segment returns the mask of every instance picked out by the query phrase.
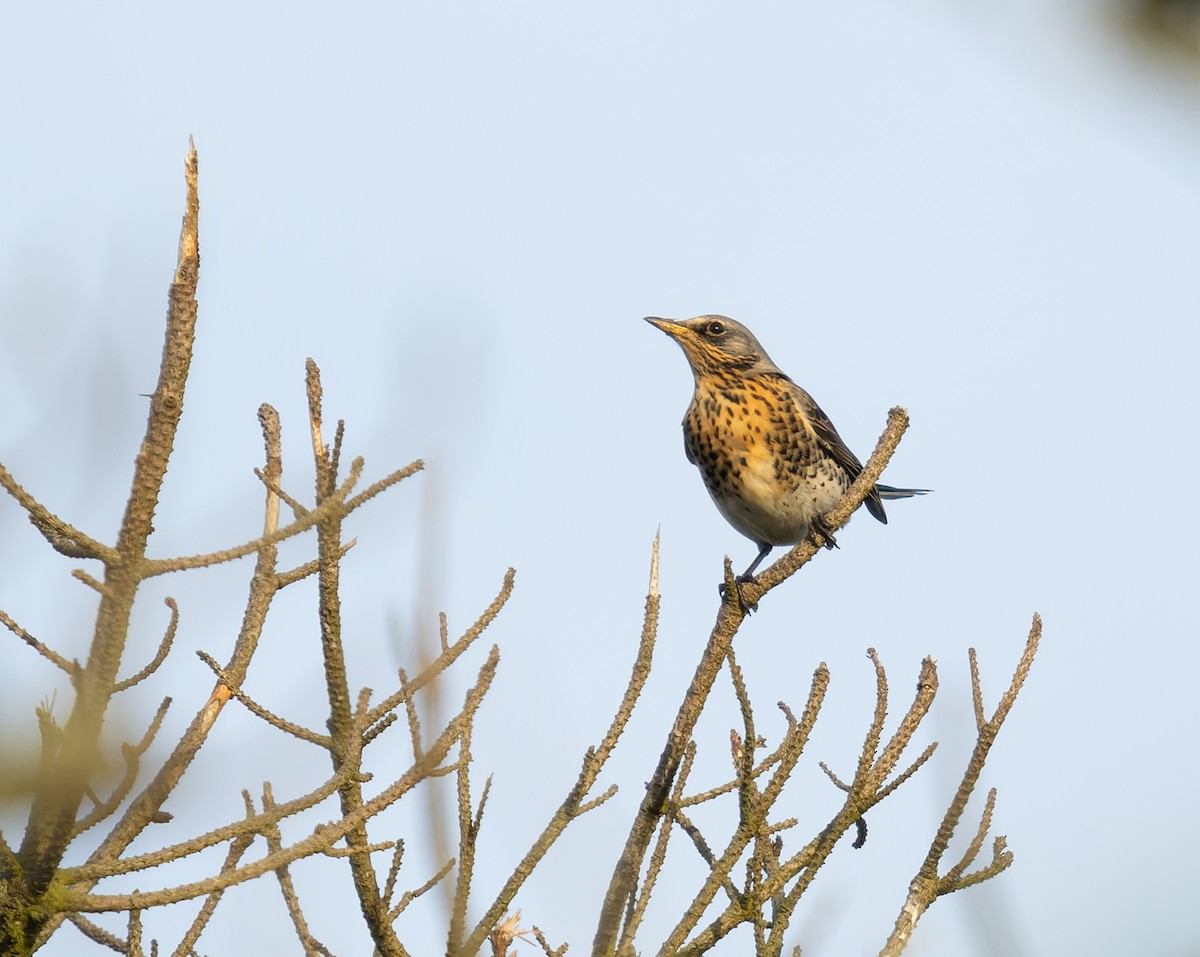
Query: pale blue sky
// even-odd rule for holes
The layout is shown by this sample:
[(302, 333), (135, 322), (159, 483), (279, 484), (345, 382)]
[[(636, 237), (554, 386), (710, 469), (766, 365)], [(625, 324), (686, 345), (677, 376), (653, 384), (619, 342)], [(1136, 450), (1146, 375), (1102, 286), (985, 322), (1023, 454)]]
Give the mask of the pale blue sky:
[[(476, 889), (487, 899), (569, 788), (583, 750), (601, 736), (623, 687), (638, 634), (651, 538), (661, 524), (663, 614), (655, 676), (602, 786), (622, 785), (614, 802), (577, 823), (517, 904), (554, 941), (588, 952), (602, 887), (712, 621), (722, 554), (744, 567), (755, 548), (722, 522), (683, 455), (679, 424), (692, 385), (682, 354), (640, 317), (725, 312), (752, 327), (778, 364), (813, 394), (864, 458), (894, 403), (908, 407), (914, 423), (887, 477), (937, 494), (890, 507), (887, 528), (859, 516), (828, 553), (767, 599), (737, 645), (766, 735), (778, 738), (777, 699), (799, 707), (819, 660), (834, 673), (828, 705), (787, 807), (813, 830), (838, 797), (814, 765), (849, 768), (872, 708), (869, 645), (889, 668), (897, 714), (926, 653), (938, 659), (942, 692), (923, 739), (943, 742), (931, 766), (871, 816), (867, 848), (840, 847), (792, 928), (807, 957), (874, 952), (885, 938), (971, 747), (966, 647), (979, 648), (990, 703), (1007, 682), (1035, 609), (1046, 618), (1042, 655), (983, 776), (1017, 863), (1000, 879), (942, 902), (921, 923), (912, 955), (1194, 954), (1200, 943), (1194, 900), (1197, 665), (1195, 453), (1200, 144), (1198, 85), (1123, 48), (1086, 3), (956, 4), (926, 0), (913, 4), (495, 4), (21, 5), (0, 19), (0, 406), (0, 456), (29, 490), (92, 535), (113, 536), (152, 388), (183, 197), (182, 159), (192, 133), (201, 163), (201, 324), (184, 423), (152, 543), (156, 555), (207, 551), (251, 537), (260, 523), (258, 403), (270, 400), (283, 413), (291, 490), (310, 489), (303, 410), (303, 358), (323, 367), (328, 418), (346, 418), (348, 451), (366, 456), (369, 479), (420, 456), (430, 468), (351, 521), (344, 601), (355, 682), (384, 690), (441, 608), (463, 629), (516, 566), (518, 591), (490, 634), (504, 657), (475, 745), (479, 777), (495, 772)], [(195, 648), (223, 657), (239, 622), (249, 564), (151, 583), (135, 623), (141, 664), (166, 620), (160, 597), (176, 595), (183, 615), (172, 673), (113, 715), (136, 738), (140, 710), (173, 693), (165, 747), (212, 686)], [(240, 790), (270, 777), (280, 797), (318, 780), (328, 763), (296, 746), (244, 747), (263, 728), (231, 708), (163, 833), (169, 841), (240, 814)], [(66, 654), (82, 654), (95, 602), (11, 505), (0, 507), (0, 606)], [(312, 590), (282, 596), (247, 689), (276, 709), (317, 723), (320, 688)], [(341, 954), (366, 946), (340, 861), (297, 870), (316, 935)], [(226, 897), (201, 951), (234, 954), (287, 921), (275, 887)], [(10, 689), (0, 703), (7, 738), (25, 733), (57, 676), (12, 638), (0, 647)], [(733, 698), (724, 679), (701, 731), (699, 785), (724, 776)], [(426, 807), (401, 808), (379, 838), (410, 834), (409, 886), (435, 869), (414, 837)], [(697, 871), (683, 842), (661, 905), (690, 900)], [(440, 952), (439, 920), (412, 914), (402, 926), (413, 953)], [(149, 932), (172, 944), (183, 915), (153, 916)], [(80, 952), (69, 928), (48, 952)], [(6, 808), (3, 833), (14, 841), (21, 821)]]

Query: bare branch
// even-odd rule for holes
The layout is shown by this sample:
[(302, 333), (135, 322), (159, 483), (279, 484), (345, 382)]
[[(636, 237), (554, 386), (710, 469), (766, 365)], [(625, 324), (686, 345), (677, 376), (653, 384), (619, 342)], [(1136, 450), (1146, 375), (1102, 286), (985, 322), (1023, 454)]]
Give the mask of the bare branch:
[(79, 666), (54, 651), (30, 634), (5, 612), (0, 609), (0, 622), (44, 658), (66, 673), (73, 681)]
[(308, 514), (310, 510), (287, 493), (278, 485), (278, 481), (270, 478), (260, 469), (254, 467), (253, 472), (268, 490), (290, 507), (295, 518), (301, 518)]
[[(275, 873), (290, 917), (306, 957), (317, 957), (330, 953), (312, 934), (303, 913), (288, 866), (284, 865), (276, 869)], [(283, 848), (281, 835), (278, 827), (269, 827), (264, 832), (269, 854), (281, 853)], [(269, 782), (264, 782), (263, 791), (263, 808), (268, 811), (276, 805)]]
[[(275, 578), (276, 588), (281, 589), (304, 579), (316, 573), (319, 567), (319, 561), (314, 559), (285, 572), (278, 573)], [(351, 539), (339, 548), (338, 555), (339, 562), (356, 544), (358, 539)]]
[[(191, 899), (250, 880), (299, 859), (319, 853), (363, 825), (369, 819), (392, 805), (438, 767), (459, 737), (468, 714), (475, 713), (494, 676), (498, 655), (494, 652), (482, 669), (476, 683), (469, 691), (462, 711), (451, 721), (423, 757), (387, 788), (360, 808), (279, 852), (215, 877), (156, 891), (105, 895), (78, 894), (65, 889), (57, 902), (63, 911), (82, 912), (124, 911), (164, 905)], [(293, 813), (319, 802), (336, 790), (341, 780), (336, 776), (319, 789), (302, 799), (279, 805), (270, 812), (264, 812), (161, 852), (122, 859), (97, 874), (90, 865), (61, 871), (65, 886), (93, 876), (101, 877), (130, 872), (178, 858), (251, 831), (258, 833)]]
[(213, 658), (205, 652), (198, 650), (196, 654), (213, 672), (231, 697), (239, 701), (252, 713), (266, 722), (289, 735), (316, 745), (326, 750), (332, 746), (329, 736), (319, 734), (280, 717), (256, 702), (235, 685)]
[(126, 941), (118, 937), (79, 914), (71, 914), (66, 917), (74, 925), (86, 936), (93, 941), (118, 953), (123, 957), (127, 954)]
[(937, 865), (945, 851), (981, 772), (988, 753), (1027, 676), (1041, 636), (1041, 618), (1035, 614), (1026, 646), (1009, 687), (1002, 696), (992, 717), (980, 730), (978, 740), (961, 783), (939, 829), (932, 846), (918, 873), (921, 878), (930, 879), (936, 876)]
[(459, 836), (458, 873), (452, 900), (447, 943), (447, 953), (453, 956), (461, 952), (471, 886), (474, 875), (475, 850), (477, 833), (472, 816), (472, 806), (469, 774), (472, 755), (470, 751), (472, 726), (468, 721), (459, 744), (459, 767), (456, 777), (456, 805)]
[[(225, 685), (218, 685), (199, 710), (154, 778), (131, 802), (120, 820), (88, 858), (88, 865), (100, 867), (119, 858), (139, 834), (151, 824), (163, 819), (162, 807), (203, 745), (230, 696)], [(277, 588), (275, 581), (276, 546), (268, 545), (259, 552), (247, 599), (242, 625), (229, 661), (223, 670), (227, 680), (236, 685), (244, 679), (257, 647), (260, 634)], [(266, 459), (266, 474), (277, 479), (282, 474), (281, 441), (278, 413), (269, 405), (263, 403), (257, 415), (263, 432)], [(270, 534), (278, 528), (278, 499), (268, 491), (264, 514), (264, 533)], [(47, 940), (62, 919), (61, 914), (51, 917), (38, 934), (38, 946)], [(91, 890), (96, 878), (75, 882), (74, 889), (81, 893)]]
[(177, 629), (179, 614), (177, 605), (174, 599), (170, 597), (165, 597), (164, 602), (171, 611), (171, 618), (164, 636), (154, 657), (145, 667), (132, 677), (118, 682), (114, 685), (113, 692), (115, 694), (134, 686), (155, 672), (161, 665), (166, 658), (171, 648)]
[[(915, 695), (911, 705), (873, 767), (871, 779), (871, 789), (877, 791), (899, 761), (931, 706), (938, 690), (938, 676), (935, 662), (929, 656), (923, 660)], [(871, 801), (873, 806), (881, 797)], [(914, 766), (908, 773), (916, 771)]]
[(405, 847), (404, 839), (397, 839), (394, 844), (392, 861), (385, 882), (382, 897), (384, 901), (390, 903), (395, 889), (396, 883), (402, 863)]
[(511, 596), (515, 581), (515, 569), (509, 568), (506, 572), (498, 594), (472, 625), (450, 648), (444, 649), (442, 654), (413, 679), (401, 679), (401, 689), (379, 703), (368, 713), (366, 724), (373, 724), (403, 701), (415, 694), (448, 668), (487, 628), (503, 608)]
[[(298, 814), (321, 803), (337, 791), (342, 775), (335, 774), (316, 789), (291, 801), (275, 805), (268, 811), (214, 829), (185, 841), (139, 855), (131, 855), (118, 860), (84, 864), (78, 867), (61, 869), (63, 881), (75, 887), (87, 882), (148, 869), (195, 854), (208, 848), (233, 840), (245, 833), (261, 834), (285, 818)], [(337, 836), (317, 843), (324, 847), (341, 837), (340, 831)], [(318, 845), (310, 853), (316, 853), (322, 848)]]
[[(490, 907), (463, 945), (467, 953), (475, 953), (505, 911), (528, 876), (565, 829), (580, 813), (581, 805), (615, 747), (636, 705), (649, 674), (657, 632), (660, 597), (658, 593), (658, 570), (659, 536), (656, 535), (652, 548), (650, 583), (646, 600), (642, 632), (629, 683), (609, 729), (600, 744), (585, 754), (578, 779), (545, 828), (516, 867)], [(628, 892), (622, 895), (621, 909), (628, 896)], [(662, 797), (669, 797), (669, 789)], [(636, 882), (636, 872), (631, 879)]]
[(893, 780), (878, 792), (873, 804), (877, 804), (887, 797), (906, 781), (929, 760), (938, 747), (938, 742), (931, 742), (914, 762)]
[(236, 547), (205, 554), (165, 559), (146, 560), (142, 577), (147, 578), (176, 571), (206, 567), (231, 561), (247, 556), (296, 536), (335, 515), (344, 514), (345, 505), (343, 500), (359, 479), (363, 463), (359, 458), (352, 465), (350, 474), (344, 483), (315, 509), (281, 529), (259, 537)]
[(974, 648), (968, 648), (968, 655), (970, 670), (973, 706), (976, 722), (977, 732), (981, 732), (987, 723), (985, 718), (981, 683), (976, 652)]
[(819, 766), (830, 779), (834, 785), (844, 792), (850, 792), (851, 785), (841, 780), (836, 774), (824, 761), (820, 761)]
[(112, 562), (116, 557), (116, 551), (85, 534), (64, 521), (42, 505), (20, 485), (4, 466), (0, 463), (0, 484), (27, 513), (30, 521), (56, 551), (68, 557), (98, 559), (106, 563)]
[(671, 794), (671, 801), (659, 827), (659, 834), (651, 854), (640, 892), (631, 895), (621, 939), (617, 947), (617, 954), (632, 954), (635, 936), (643, 921), (655, 886), (664, 866), (674, 823), (678, 821), (695, 843), (698, 837), (702, 856), (708, 848), (697, 831), (694, 835), (688, 828), (690, 823), (682, 812), (680, 804), (683, 792), (692, 770), (697, 749), (694, 741), (688, 743), (682, 764)]
[(530, 928), (540, 946), (541, 946), (546, 957), (563, 957), (569, 946), (565, 943), (558, 948), (552, 949), (548, 943), (541, 930), (536, 925)]
[(418, 888), (405, 892), (394, 907), (388, 913), (389, 922), (396, 920), (412, 901), (429, 891), (447, 876), (456, 864), (456, 860), (451, 857), (444, 866), (427, 881)]
[(142, 930), (141, 914), (140, 909), (134, 908), (128, 912), (128, 927), (126, 953), (131, 957), (144, 957), (141, 944)]
[[(146, 430), (136, 458), (130, 493), (114, 549), (105, 550), (106, 575), (87, 663), (75, 683), (77, 697), (64, 727), (62, 748), (43, 779), (45, 783), (34, 801), (19, 854), (26, 883), (22, 892), (32, 898), (42, 898), (55, 880), (69, 843), (76, 832), (76, 815), (87, 786), (87, 771), (94, 766), (99, 737), (126, 644), (133, 603), (142, 578), (146, 549), (183, 408), (184, 395), (193, 350), (197, 312), (195, 295), (199, 272), (198, 201), (198, 160), (193, 146), (185, 161), (186, 207), (175, 273), (168, 294), (167, 322), (158, 380), (151, 398)], [(0, 924), (0, 952), (9, 947), (15, 933), (31, 940), (37, 937), (52, 914), (48, 910), (27, 918), (22, 929)]]
[(985, 800), (985, 804), (976, 833), (969, 843), (959, 861), (948, 870), (943, 878), (947, 886), (954, 885), (956, 890), (958, 882), (967, 869), (976, 859), (991, 826), (997, 792), (995, 788), (990, 788)]
[(886, 673), (875, 649), (868, 647), (867, 654), (873, 664), (876, 675), (876, 705), (860, 755), (855, 777), (855, 784), (860, 786), (864, 784), (877, 754), (887, 713), (888, 699), (888, 687)]
[[(660, 949), (660, 954), (669, 954), (681, 949), (687, 937), (703, 917), (713, 899), (751, 842), (762, 835), (765, 812), (760, 810), (755, 817), (745, 821), (737, 828), (686, 912), (679, 920)], [(764, 809), (773, 806), (800, 757), (818, 717), (828, 689), (829, 673), (823, 662), (814, 672), (805, 711), (800, 720), (790, 724), (779, 764), (763, 792), (760, 807)], [(860, 815), (851, 808), (852, 797), (848, 795), (847, 804), (816, 841), (784, 864), (773, 867), (769, 878), (759, 883), (754, 899), (769, 900), (777, 896), (785, 883), (804, 867), (808, 870), (795, 887), (805, 888), (840, 836)], [(687, 945), (686, 952), (701, 953), (754, 914), (747, 914), (747, 906), (731, 901), (723, 913), (710, 923), (707, 928)], [(781, 933), (786, 926), (787, 916), (795, 906), (791, 894), (797, 899), (804, 890), (793, 889), (773, 915)]]
[(72, 569), (71, 576), (95, 591), (103, 597), (111, 597), (112, 593), (108, 586), (95, 578), (83, 570), (83, 569)]
[[(173, 952), (172, 957), (189, 957), (194, 951), (194, 947), (210, 920), (224, 892), (223, 888), (215, 890), (207, 896), (202, 906), (178, 945)], [(241, 835), (231, 842), (219, 874), (225, 875), (232, 871), (253, 843), (255, 835)]]
[(602, 805), (619, 792), (619, 786), (615, 784), (609, 786), (606, 790), (593, 799), (581, 802), (578, 808), (576, 816), (581, 816)]
[(976, 857), (991, 825), (995, 793), (990, 791), (978, 828), (962, 859), (943, 876), (938, 877), (938, 867), (977, 783), (991, 748), (1028, 675), (1040, 641), (1042, 626), (1041, 617), (1035, 614), (1026, 644), (1009, 686), (1002, 696), (991, 718), (987, 719), (983, 712), (978, 667), (973, 648), (970, 654), (974, 709), (977, 717), (978, 730), (977, 741), (962, 779), (926, 856), (910, 886), (908, 896), (897, 918), (892, 932), (880, 952), (881, 957), (897, 957), (907, 945), (918, 922), (928, 908), (938, 897), (980, 882), (1002, 872), (1012, 863), (1013, 857), (1006, 849), (1004, 838), (997, 838), (993, 846), (993, 862), (965, 878), (962, 873)]
[(394, 841), (385, 841), (364, 845), (357, 845), (341, 847), (331, 846), (320, 851), (323, 855), (332, 858), (347, 858), (357, 854), (368, 854), (390, 850), (396, 846)]
[(349, 499), (346, 504), (347, 513), (355, 510), (382, 492), (424, 468), (424, 461), (416, 460), (406, 466), (398, 469), (369, 486), (361, 492)]

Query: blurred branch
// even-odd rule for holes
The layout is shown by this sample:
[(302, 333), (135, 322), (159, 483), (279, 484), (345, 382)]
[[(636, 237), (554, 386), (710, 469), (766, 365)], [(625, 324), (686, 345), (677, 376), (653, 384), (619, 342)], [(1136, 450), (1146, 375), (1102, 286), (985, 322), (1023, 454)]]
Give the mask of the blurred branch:
[(1110, 21), (1122, 34), (1125, 39), (1158, 57), (1169, 56), (1193, 70), (1200, 68), (1200, 3), (1195, 0), (1118, 0), (1105, 5)]
[(103, 802), (96, 800), (95, 807), (91, 813), (78, 822), (76, 832), (78, 834), (94, 826), (113, 814), (131, 791), (140, 769), (140, 760), (157, 734), (171, 702), (169, 696), (161, 702), (143, 738), (135, 745), (126, 744), (122, 746), (122, 753), (126, 766), (126, 772), (123, 779), (108, 800)]

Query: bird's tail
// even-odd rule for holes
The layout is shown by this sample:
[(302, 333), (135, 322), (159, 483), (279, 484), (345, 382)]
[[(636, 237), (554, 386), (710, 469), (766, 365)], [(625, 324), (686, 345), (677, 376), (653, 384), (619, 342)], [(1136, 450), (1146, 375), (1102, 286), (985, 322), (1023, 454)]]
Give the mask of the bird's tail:
[(898, 488), (881, 484), (877, 484), (875, 488), (881, 498), (886, 500), (897, 499), (902, 499), (925, 494), (931, 490), (926, 489), (904, 488)]

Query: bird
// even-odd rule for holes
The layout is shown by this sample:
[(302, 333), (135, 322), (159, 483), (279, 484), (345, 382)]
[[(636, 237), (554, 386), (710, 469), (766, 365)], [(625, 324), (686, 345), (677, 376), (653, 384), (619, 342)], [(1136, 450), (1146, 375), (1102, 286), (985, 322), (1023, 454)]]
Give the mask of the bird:
[[(792, 545), (808, 539), (832, 549), (837, 543), (824, 519), (864, 468), (816, 401), (774, 363), (755, 336), (743, 324), (722, 315), (705, 315), (683, 320), (647, 316), (644, 320), (668, 335), (683, 349), (695, 379), (695, 391), (682, 423), (686, 458), (697, 467), (717, 510), (737, 531), (754, 542), (760, 551), (737, 582), (753, 582), (755, 571), (775, 546)], [(883, 501), (923, 495), (929, 490), (876, 484), (863, 501), (869, 513), (881, 523), (888, 523)]]

